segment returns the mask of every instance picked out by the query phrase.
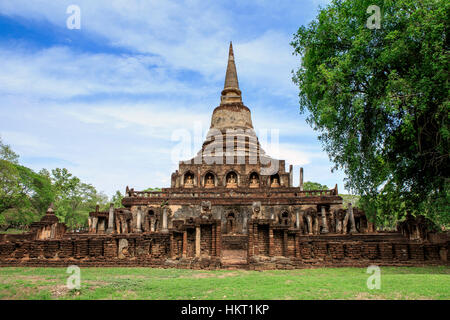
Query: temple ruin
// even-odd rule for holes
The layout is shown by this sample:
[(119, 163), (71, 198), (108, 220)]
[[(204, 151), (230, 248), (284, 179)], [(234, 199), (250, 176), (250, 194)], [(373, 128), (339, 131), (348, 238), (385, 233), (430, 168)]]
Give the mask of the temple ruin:
[(29, 266), (65, 266), (71, 264), (83, 266), (147, 266), (193, 268), (289, 269), (316, 266), (348, 266), (448, 264), (447, 255), (449, 243), (449, 236), (432, 233), (425, 218), (408, 216), (407, 220), (401, 223), (397, 232), (379, 232), (360, 209), (349, 206), (345, 209), (336, 185), (332, 190), (303, 190), (303, 168), (300, 168), (299, 186), (293, 186), (294, 173), (292, 164), (286, 172), (286, 161), (269, 157), (261, 147), (254, 129), (250, 109), (244, 105), (237, 75), (233, 49), (230, 43), (224, 88), (221, 93), (220, 105), (214, 109), (208, 134), (202, 148), (193, 159), (180, 162), (178, 168), (171, 176), (171, 186), (158, 192), (136, 191), (127, 187), (122, 209), (111, 206), (107, 212), (95, 211), (90, 213), (87, 233), (66, 233), (64, 225), (60, 224), (51, 209), (41, 221), (33, 225), (30, 233), (23, 235), (0, 235), (0, 266), (20, 265)]

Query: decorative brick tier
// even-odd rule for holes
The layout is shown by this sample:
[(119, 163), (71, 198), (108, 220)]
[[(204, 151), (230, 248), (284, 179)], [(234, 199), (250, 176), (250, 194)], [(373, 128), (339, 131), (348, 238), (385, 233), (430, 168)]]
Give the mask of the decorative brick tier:
[(255, 270), (305, 268), (329, 266), (348, 266), (363, 267), (373, 264), (381, 266), (402, 266), (449, 265), (447, 255), (450, 241), (441, 238), (439, 242), (421, 241), (412, 241), (396, 233), (384, 234), (325, 235), (309, 236), (301, 235), (298, 231), (281, 228), (273, 228), (266, 224), (252, 225), (248, 235), (221, 235), (220, 228), (214, 224), (200, 224), (200, 256), (196, 256), (196, 236), (195, 229), (175, 230), (142, 234), (112, 235), (80, 235), (62, 239), (50, 240), (30, 240), (26, 237), (0, 243), (0, 266), (63, 267), (73, 264), (86, 267), (141, 266), (145, 267), (210, 269), (227, 268), (239, 268)]

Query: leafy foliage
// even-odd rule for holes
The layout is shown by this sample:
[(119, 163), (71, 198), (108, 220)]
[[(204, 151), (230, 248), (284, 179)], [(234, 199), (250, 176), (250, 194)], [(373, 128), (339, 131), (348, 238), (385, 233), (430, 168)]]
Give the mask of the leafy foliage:
[[(449, 97), (449, 58), (448, 29), (450, 2), (442, 0), (333, 0), (330, 5), (320, 10), (318, 16), (307, 26), (300, 27), (291, 44), (296, 54), (301, 56), (302, 61), (292, 80), (299, 86), (300, 108), (301, 112), (309, 111), (308, 121), (312, 127), (320, 132), (319, 138), (334, 164), (334, 169), (343, 169), (347, 176), (346, 187), (353, 192), (361, 195), (361, 204), (372, 221), (392, 223), (409, 211), (413, 214), (424, 214), (440, 224), (450, 224), (450, 188)], [(368, 29), (365, 24), (370, 15), (366, 11), (370, 5), (378, 5), (381, 9), (381, 29)]]
[(150, 187), (142, 191), (147, 192), (160, 192), (163, 190), (160, 188), (152, 188)]
[(112, 196), (111, 203), (113, 203), (115, 208), (121, 208), (122, 206), (122, 200), (124, 197), (124, 196), (118, 189), (115, 194)]
[(51, 174), (55, 196), (55, 213), (61, 221), (72, 227), (81, 227), (86, 225), (89, 213), (91, 211), (98, 205), (102, 207), (102, 210), (106, 210), (108, 199), (106, 195), (97, 192), (93, 185), (82, 183), (79, 178), (72, 176), (67, 169), (56, 169), (52, 170), (52, 176)]
[(40, 219), (50, 204), (54, 203), (55, 213), (61, 221), (73, 228), (86, 226), (89, 212), (94, 210), (97, 204), (105, 211), (108, 206), (108, 199), (106, 195), (98, 192), (92, 185), (83, 183), (65, 169), (55, 169), (50, 172), (44, 169), (37, 173), (30, 169), (19, 164), (18, 157), (9, 146), (4, 144), (0, 138), (0, 225), (22, 227)]
[(309, 191), (314, 190), (328, 190), (329, 188), (325, 185), (321, 185), (320, 183), (307, 181), (303, 183), (303, 190)]

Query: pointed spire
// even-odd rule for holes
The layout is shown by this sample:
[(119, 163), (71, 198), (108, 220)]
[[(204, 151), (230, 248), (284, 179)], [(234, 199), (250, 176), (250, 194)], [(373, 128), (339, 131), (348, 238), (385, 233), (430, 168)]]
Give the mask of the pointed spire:
[(239, 90), (239, 86), (236, 68), (233, 49), (232, 42), (230, 41), (229, 53), (228, 62), (226, 73), (224, 86), (224, 90), (222, 91), (221, 104), (227, 103), (238, 102), (242, 102), (241, 95), (241, 91)]
[(235, 63), (232, 42), (230, 42), (229, 52), (228, 63), (226, 73), (224, 89), (231, 88), (239, 89), (239, 87), (236, 68)]

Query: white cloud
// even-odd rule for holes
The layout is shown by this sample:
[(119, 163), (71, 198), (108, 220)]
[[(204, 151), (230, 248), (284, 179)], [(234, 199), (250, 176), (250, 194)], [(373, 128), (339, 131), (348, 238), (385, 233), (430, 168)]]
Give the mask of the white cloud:
[[(34, 77), (27, 81), (29, 75), (36, 71), (47, 80), (39, 84), (34, 83), (35, 92), (50, 90), (52, 94), (58, 96), (65, 93), (74, 95), (93, 93), (110, 89), (119, 90), (119, 85), (115, 80), (125, 78), (130, 81), (127, 86), (120, 86), (122, 92), (145, 92), (150, 90), (158, 91), (160, 80), (156, 72), (145, 70), (145, 66), (154, 63), (161, 68), (193, 70), (203, 75), (207, 81), (223, 81), (229, 40), (234, 40), (235, 50), (239, 76), (246, 82), (247, 89), (254, 88), (264, 91), (270, 87), (273, 94), (295, 94), (294, 86), (290, 81), (290, 71), (296, 67), (296, 60), (291, 54), (292, 50), (289, 45), (292, 34), (269, 30), (248, 39), (242, 37), (240, 27), (233, 24), (233, 12), (224, 9), (220, 3), (197, 1), (86, 1), (81, 0), (76, 4), (81, 7), (82, 17), (82, 25), (81, 32), (99, 35), (106, 38), (111, 45), (124, 47), (139, 51), (143, 56), (115, 59), (107, 55), (74, 55), (55, 48), (37, 55), (33, 65), (43, 66), (37, 70), (29, 70), (28, 64), (23, 64), (13, 88), (31, 83)], [(0, 3), (0, 12), (9, 15), (15, 15), (48, 20), (56, 26), (65, 27), (65, 9), (72, 1), (39, 1), (5, 0)], [(87, 85), (57, 81), (64, 78), (87, 80), (93, 75), (102, 82), (91, 82)], [(66, 77), (50, 78), (54, 71)], [(8, 55), (13, 63), (11, 68), (16, 66), (14, 56)], [(179, 84), (170, 83), (173, 88), (181, 89)], [(147, 57), (148, 54), (156, 55), (159, 59)], [(87, 75), (82, 74), (81, 70), (89, 70)], [(150, 81), (152, 85), (152, 90), (148, 85)], [(49, 65), (55, 66), (49, 70)]]
[(0, 72), (0, 93), (51, 99), (64, 99), (82, 95), (84, 96), (102, 94), (182, 94), (197, 95), (201, 92), (193, 87), (170, 78), (163, 69), (154, 66), (160, 59), (153, 57), (138, 55), (131, 56), (123, 55), (76, 53), (65, 47), (54, 47), (34, 52), (23, 52), (16, 50), (0, 48), (0, 60), (9, 62), (4, 64)]
[(40, 154), (47, 151), (51, 148), (51, 145), (47, 143), (35, 136), (23, 132), (17, 131), (0, 131), (0, 134), (8, 144), (11, 144), (18, 147), (29, 150), (29, 151), (34, 153), (38, 152)]

